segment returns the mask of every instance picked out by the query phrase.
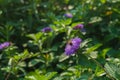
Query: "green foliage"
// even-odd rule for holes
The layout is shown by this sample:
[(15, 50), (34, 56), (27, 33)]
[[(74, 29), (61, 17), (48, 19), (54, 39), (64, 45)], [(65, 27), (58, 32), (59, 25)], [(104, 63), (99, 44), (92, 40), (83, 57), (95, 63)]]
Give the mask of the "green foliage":
[(39, 71), (36, 70), (35, 72), (30, 72), (25, 78), (25, 80), (50, 80), (56, 73), (57, 72), (52, 72), (48, 73), (45, 75), (41, 75), (40, 76)]
[(120, 67), (120, 60), (118, 59), (110, 59), (112, 60), (108, 60), (111, 62), (107, 62), (105, 65), (105, 68), (108, 73), (117, 80), (119, 80), (120, 78), (120, 71), (119, 73)]
[[(0, 80), (119, 80), (120, 78), (120, 64), (120, 35), (120, 21), (119, 23), (120, 17), (120, 12), (119, 8), (120, 0), (61, 0), (5, 0), (0, 0), (0, 62)], [(82, 38), (82, 43), (80, 43), (80, 47), (73, 55), (69, 56), (65, 55), (65, 48), (67, 43), (72, 45), (70, 39), (77, 37)], [(1, 44), (5, 41), (10, 42), (10, 46), (3, 49), (1, 49)], [(79, 24), (83, 24), (85, 28), (76, 30), (73, 28)], [(46, 27), (52, 28), (52, 32), (42, 32), (41, 30)], [(71, 13), (73, 17), (70, 18), (63, 15), (67, 13)]]
[(92, 52), (101, 46), (103, 45), (101, 44), (97, 44), (89, 48), (88, 49), (86, 52), (87, 53), (91, 53)]

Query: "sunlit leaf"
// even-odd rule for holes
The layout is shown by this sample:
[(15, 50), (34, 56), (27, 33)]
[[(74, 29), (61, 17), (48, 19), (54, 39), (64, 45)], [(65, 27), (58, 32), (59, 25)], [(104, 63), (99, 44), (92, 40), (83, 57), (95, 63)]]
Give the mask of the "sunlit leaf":
[(102, 44), (97, 44), (87, 49), (86, 53), (90, 53), (102, 46)]

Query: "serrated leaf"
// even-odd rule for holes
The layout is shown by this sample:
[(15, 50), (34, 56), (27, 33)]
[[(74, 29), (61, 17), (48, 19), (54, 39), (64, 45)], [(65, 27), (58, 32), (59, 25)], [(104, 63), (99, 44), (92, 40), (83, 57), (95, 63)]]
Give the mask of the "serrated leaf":
[(110, 75), (114, 77), (115, 77), (115, 72), (114, 68), (116, 68), (114, 66), (107, 63), (105, 64), (105, 68)]
[(110, 63), (106, 63), (105, 65), (105, 69), (108, 73), (108, 74), (117, 80), (119, 80), (120, 78), (120, 74), (117, 73), (118, 70), (120, 70), (120, 66), (119, 68), (117, 65)]

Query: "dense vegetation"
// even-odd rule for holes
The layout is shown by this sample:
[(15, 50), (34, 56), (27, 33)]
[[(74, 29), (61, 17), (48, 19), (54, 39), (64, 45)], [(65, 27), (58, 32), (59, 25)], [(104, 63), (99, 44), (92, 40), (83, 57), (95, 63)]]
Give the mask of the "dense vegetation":
[(0, 0), (0, 80), (120, 80), (120, 0)]

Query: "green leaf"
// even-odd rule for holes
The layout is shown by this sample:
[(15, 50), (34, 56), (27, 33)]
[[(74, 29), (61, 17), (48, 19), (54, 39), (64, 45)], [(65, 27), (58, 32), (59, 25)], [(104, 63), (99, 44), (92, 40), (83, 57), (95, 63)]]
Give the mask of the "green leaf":
[(64, 70), (68, 67), (65, 66), (65, 64), (59, 63), (58, 65), (57, 63), (57, 67)]
[(24, 50), (24, 52), (20, 54), (14, 56), (14, 60), (17, 61), (22, 60), (29, 56), (30, 56), (28, 50)]
[(38, 41), (42, 35), (42, 34), (43, 33), (39, 32), (35, 34), (29, 34), (26, 36), (36, 41)]
[(75, 22), (77, 23), (72, 23), (71, 27), (72, 26), (73, 27), (79, 24), (83, 24), (83, 22)]
[(27, 75), (26, 77), (25, 75), (25, 80), (49, 80), (54, 76), (56, 75), (56, 72), (50, 72), (45, 75), (40, 74), (39, 71), (39, 70), (34, 71), (36, 72), (31, 72), (28, 74)]
[(66, 25), (68, 25), (73, 21), (71, 19), (67, 19), (64, 21), (62, 22)]
[(37, 32), (39, 33), (35, 33), (37, 34), (35, 35), (37, 40), (39, 40), (42, 35), (42, 33), (41, 32)]
[(87, 49), (86, 53), (90, 54), (92, 52), (97, 49), (101, 46), (103, 45), (99, 43), (100, 44), (97, 44)]
[(31, 72), (28, 74), (27, 75), (26, 77), (25, 75), (25, 80), (48, 80), (47, 77), (43, 76), (45, 75), (40, 75), (39, 71), (37, 69), (35, 72)]
[(88, 73), (84, 73), (86, 74), (81, 75), (81, 77), (74, 80), (89, 80), (90, 74)]
[(55, 76), (57, 73), (58, 72), (50, 72), (45, 75), (46, 76), (48, 80)]
[(65, 72), (61, 73), (61, 76), (72, 76), (74, 74), (71, 72)]
[(65, 60), (69, 58), (69, 56), (67, 56), (64, 54), (62, 54), (59, 58), (59, 62), (63, 62)]
[(95, 71), (95, 75), (99, 77), (100, 76), (101, 76), (105, 75), (105, 71), (98, 66), (97, 66)]
[(58, 47), (56, 45), (52, 47), (51, 50), (53, 51), (57, 51), (58, 49)]
[(52, 80), (63, 80), (63, 77), (56, 77)]
[(36, 39), (34, 34), (29, 34), (26, 36), (34, 40)]
[(87, 44), (88, 43), (93, 40), (89, 38), (89, 39), (84, 40), (80, 45), (81, 48), (85, 47)]
[(105, 56), (110, 49), (111, 48), (106, 48), (102, 50), (101, 56), (104, 58), (105, 58)]
[[(89, 59), (83, 54), (79, 54), (80, 57), (79, 60), (78, 60), (80, 65), (85, 66), (89, 66), (90, 68), (91, 64), (91, 63)], [(92, 66), (93, 66), (93, 65), (92, 64)]]
[(106, 63), (105, 65), (105, 69), (110, 75), (111, 76), (117, 80), (119, 80), (120, 78), (120, 74), (118, 73), (120, 69), (120, 67), (112, 63)]
[(90, 56), (93, 58), (97, 58), (98, 56), (98, 52), (96, 51), (94, 51), (90, 53)]
[(40, 62), (42, 61), (39, 59), (33, 59), (29, 62), (28, 66), (31, 67), (33, 67), (34, 66)]
[(103, 2), (103, 4), (106, 3), (106, 0), (100, 0), (102, 4)]

